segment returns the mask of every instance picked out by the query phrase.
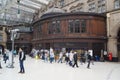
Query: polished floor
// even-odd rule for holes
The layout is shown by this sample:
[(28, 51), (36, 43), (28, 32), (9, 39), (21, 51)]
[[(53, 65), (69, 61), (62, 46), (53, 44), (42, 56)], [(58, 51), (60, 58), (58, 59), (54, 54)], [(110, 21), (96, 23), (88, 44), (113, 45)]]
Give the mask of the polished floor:
[(62, 63), (52, 63), (52, 64), (48, 62), (48, 63), (38, 59), (38, 60), (31, 58), (27, 56), (27, 58), (24, 64), (25, 64), (25, 74), (21, 74), (17, 72), (19, 72), (19, 65), (18, 56), (14, 58), (14, 68), (8, 68), (6, 67), (7, 63), (6, 65), (2, 60), (1, 64), (2, 62), (2, 69), (0, 69), (0, 80), (120, 80), (120, 63), (110, 62), (94, 62), (94, 65), (91, 65), (91, 69), (88, 69), (86, 68), (87, 64), (80, 65), (80, 62), (79, 64), (79, 68), (73, 67), (75, 68), (73, 68), (69, 66), (64, 63), (60, 64)]

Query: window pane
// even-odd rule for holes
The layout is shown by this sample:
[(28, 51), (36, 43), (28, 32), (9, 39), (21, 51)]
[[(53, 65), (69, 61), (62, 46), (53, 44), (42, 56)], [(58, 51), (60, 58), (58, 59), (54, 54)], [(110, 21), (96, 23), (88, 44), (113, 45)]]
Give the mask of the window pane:
[(50, 21), (48, 24), (48, 34), (52, 34), (52, 25)]
[(75, 33), (80, 33), (80, 21), (79, 20), (75, 20)]
[(81, 33), (85, 33), (86, 31), (86, 20), (82, 20), (81, 23)]
[(89, 10), (88, 8), (89, 12), (95, 12), (95, 7), (96, 7), (95, 3), (90, 3), (89, 6)]
[(116, 9), (120, 8), (120, 1), (119, 0), (115, 0), (114, 5), (115, 9)]
[(64, 0), (62, 0), (59, 2), (61, 4), (59, 5), (63, 7), (64, 5)]
[(51, 29), (52, 27), (52, 34), (55, 34), (56, 32), (55, 27), (56, 29), (56, 22), (54, 20), (52, 23)]
[(60, 33), (60, 21), (57, 21), (56, 24), (56, 33)]
[(69, 26), (68, 27), (68, 31), (69, 33), (73, 33), (74, 32), (74, 28), (72, 27), (74, 27), (73, 23), (74, 25), (73, 20), (69, 20), (68, 24)]

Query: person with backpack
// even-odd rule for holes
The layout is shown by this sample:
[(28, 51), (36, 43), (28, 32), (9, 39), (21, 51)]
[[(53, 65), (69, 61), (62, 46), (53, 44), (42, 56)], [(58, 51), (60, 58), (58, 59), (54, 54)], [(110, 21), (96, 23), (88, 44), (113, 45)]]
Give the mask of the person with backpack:
[(26, 58), (25, 54), (22, 49), (23, 48), (19, 48), (19, 59), (20, 65), (20, 69), (19, 73), (25, 73), (24, 64), (24, 62)]

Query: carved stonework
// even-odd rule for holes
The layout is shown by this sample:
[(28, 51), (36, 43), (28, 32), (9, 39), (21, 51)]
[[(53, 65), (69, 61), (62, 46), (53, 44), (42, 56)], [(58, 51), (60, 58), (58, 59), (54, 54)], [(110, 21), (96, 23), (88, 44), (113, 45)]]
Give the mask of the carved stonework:
[(94, 1), (95, 0), (88, 0), (87, 3)]
[(74, 9), (78, 7), (80, 7), (85, 3), (79, 3), (75, 6), (70, 7), (70, 10)]

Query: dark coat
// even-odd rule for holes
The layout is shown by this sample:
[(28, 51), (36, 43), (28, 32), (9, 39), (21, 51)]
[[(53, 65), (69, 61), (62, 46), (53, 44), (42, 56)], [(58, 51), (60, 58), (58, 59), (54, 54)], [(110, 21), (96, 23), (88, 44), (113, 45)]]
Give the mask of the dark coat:
[(76, 55), (75, 53), (73, 57), (75, 62), (76, 60), (77, 62), (78, 58), (77, 53)]
[[(25, 53), (21, 51), (20, 53), (19, 51), (19, 60), (25, 60), (26, 58)], [(22, 58), (22, 56), (23, 56), (23, 57)]]
[(88, 60), (91, 60), (92, 58), (90, 54), (88, 54)]

